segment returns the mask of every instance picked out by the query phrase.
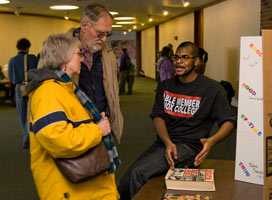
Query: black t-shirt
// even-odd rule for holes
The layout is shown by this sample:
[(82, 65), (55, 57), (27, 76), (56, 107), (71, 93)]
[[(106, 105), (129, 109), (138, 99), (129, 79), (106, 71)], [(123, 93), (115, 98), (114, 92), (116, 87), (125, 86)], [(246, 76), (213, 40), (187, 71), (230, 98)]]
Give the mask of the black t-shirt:
[(150, 116), (153, 119), (157, 117), (164, 119), (166, 124), (169, 135), (173, 143), (186, 143), (198, 152), (202, 149), (202, 145), (200, 141), (201, 138), (207, 138), (213, 126), (215, 121), (217, 121), (220, 127), (225, 121), (230, 121), (236, 126), (236, 118), (228, 102), (226, 94), (222, 86), (217, 82), (209, 78), (199, 74), (196, 79), (189, 83), (183, 83), (176, 77), (166, 80), (159, 84), (152, 112)]

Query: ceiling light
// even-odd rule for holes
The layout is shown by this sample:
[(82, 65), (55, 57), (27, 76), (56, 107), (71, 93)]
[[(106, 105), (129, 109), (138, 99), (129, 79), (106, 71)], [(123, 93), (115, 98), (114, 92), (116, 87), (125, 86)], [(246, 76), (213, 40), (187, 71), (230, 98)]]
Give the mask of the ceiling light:
[(163, 15), (165, 16), (169, 14), (168, 11), (164, 10), (166, 11), (163, 11)]
[(110, 11), (110, 14), (113, 15), (118, 15), (119, 13), (114, 11)]
[(116, 24), (135, 24), (135, 22), (131, 21), (123, 21), (119, 22), (116, 22)]
[(136, 18), (134, 17), (118, 17), (114, 18), (114, 20), (134, 20)]
[(189, 2), (186, 0), (182, 0), (183, 6), (185, 7), (189, 6)]
[(128, 32), (131, 32), (133, 30), (129, 29), (128, 28)]
[(51, 6), (48, 8), (55, 10), (72, 10), (80, 8), (78, 6), (68, 5), (53, 5), (55, 6)]
[(113, 28), (122, 27), (122, 25), (112, 25)]
[(149, 17), (148, 21), (151, 22), (153, 21), (153, 18), (151, 17)]
[(146, 23), (141, 23), (141, 26), (144, 26), (145, 24)]
[(0, 0), (0, 4), (7, 4), (11, 2), (8, 0)]
[(123, 35), (126, 35), (128, 33), (125, 31), (124, 30)]
[(64, 19), (69, 20), (69, 17), (68, 16), (64, 16)]
[(134, 24), (133, 29), (136, 29), (138, 27), (135, 25)]

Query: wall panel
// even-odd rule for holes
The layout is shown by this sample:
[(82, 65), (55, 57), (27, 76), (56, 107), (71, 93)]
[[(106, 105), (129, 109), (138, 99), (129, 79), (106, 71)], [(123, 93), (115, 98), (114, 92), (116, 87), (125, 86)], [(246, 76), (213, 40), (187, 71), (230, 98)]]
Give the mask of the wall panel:
[(205, 75), (219, 81), (222, 80), (227, 80), (231, 82), (238, 94), (239, 65), (240, 53), (240, 36), (256, 36), (260, 35), (260, 0), (228, 0), (204, 9), (204, 48), (209, 54), (209, 58), (206, 69)]
[(144, 72), (145, 76), (155, 79), (155, 27), (152, 27), (141, 32), (141, 44), (142, 50), (141, 54), (142, 60), (142, 69)]

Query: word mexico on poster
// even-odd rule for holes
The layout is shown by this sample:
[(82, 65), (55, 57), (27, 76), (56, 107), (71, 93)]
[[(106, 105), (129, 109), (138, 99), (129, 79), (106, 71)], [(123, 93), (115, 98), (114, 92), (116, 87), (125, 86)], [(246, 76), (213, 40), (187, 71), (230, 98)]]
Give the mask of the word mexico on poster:
[(255, 37), (241, 37), (240, 62), (239, 87), (239, 96), (237, 122), (238, 120), (237, 129), (237, 137), (235, 175), (235, 180), (238, 180), (262, 185), (264, 183), (263, 164), (263, 137), (263, 84), (262, 41), (262, 36), (257, 36)]

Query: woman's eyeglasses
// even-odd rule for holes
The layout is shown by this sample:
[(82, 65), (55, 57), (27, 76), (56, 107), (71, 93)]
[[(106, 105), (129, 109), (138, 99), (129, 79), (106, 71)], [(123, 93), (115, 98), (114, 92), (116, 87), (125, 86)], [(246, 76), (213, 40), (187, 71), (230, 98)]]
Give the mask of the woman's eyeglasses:
[(79, 51), (80, 52), (75, 52), (75, 54), (76, 54), (82, 58), (84, 58), (84, 56), (83, 52)]

